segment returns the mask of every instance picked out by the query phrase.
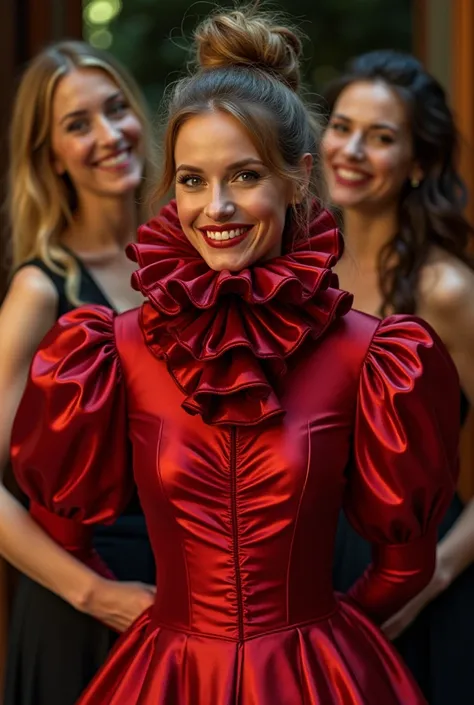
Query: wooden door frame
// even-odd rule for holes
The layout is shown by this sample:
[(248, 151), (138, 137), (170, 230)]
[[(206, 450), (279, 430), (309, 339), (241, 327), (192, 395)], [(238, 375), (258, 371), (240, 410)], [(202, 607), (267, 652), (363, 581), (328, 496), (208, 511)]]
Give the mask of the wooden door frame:
[[(2, 68), (0, 75), (0, 204), (4, 203), (6, 192), (6, 184), (8, 165), (8, 134), (12, 103), (21, 71), (28, 60), (49, 43), (64, 38), (82, 38), (82, 0), (0, 0), (0, 25), (2, 29), (2, 42), (0, 42), (0, 64)], [(0, 208), (0, 302), (6, 290), (8, 273), (8, 247), (7, 225), (3, 209)]]
[[(437, 46), (436, 51), (444, 55), (450, 67), (447, 89), (461, 136), (460, 155), (460, 169), (470, 194), (468, 206), (466, 210), (468, 218), (474, 224), (474, 0), (448, 0), (444, 3), (434, 3), (430, 0), (413, 0), (413, 51), (432, 72), (430, 47)], [(474, 496), (474, 410), (471, 410), (461, 436), (461, 458), (460, 493), (465, 501)], [(430, 13), (435, 11), (435, 7), (449, 13), (449, 38), (446, 46), (440, 46), (436, 37), (431, 37), (430, 32), (435, 23)]]
[[(452, 0), (452, 23), (451, 40), (452, 62), (452, 85), (451, 90), (452, 102), (461, 136), (460, 165), (462, 175), (466, 182), (470, 196), (467, 213), (470, 222), (474, 224), (474, 2), (470, 0)], [(472, 409), (462, 434), (461, 449), (461, 466), (460, 489), (464, 501), (474, 496), (474, 411)]]

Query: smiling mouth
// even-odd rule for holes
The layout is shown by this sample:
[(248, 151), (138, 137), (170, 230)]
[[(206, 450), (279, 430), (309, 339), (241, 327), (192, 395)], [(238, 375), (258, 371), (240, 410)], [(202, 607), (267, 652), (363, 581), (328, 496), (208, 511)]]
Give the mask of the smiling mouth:
[(122, 150), (122, 151), (104, 159), (103, 159), (96, 164), (99, 168), (103, 168), (108, 169), (118, 168), (126, 166), (129, 162), (131, 154), (131, 149), (130, 148)]
[(230, 228), (225, 230), (212, 228), (213, 229), (198, 228), (208, 245), (215, 248), (224, 248), (233, 247), (241, 243), (246, 238), (253, 227), (253, 225), (247, 225), (243, 226)]
[(372, 177), (366, 173), (361, 172), (350, 168), (340, 167), (334, 167), (333, 169), (337, 181), (344, 185), (352, 185), (356, 186), (358, 185), (367, 183)]

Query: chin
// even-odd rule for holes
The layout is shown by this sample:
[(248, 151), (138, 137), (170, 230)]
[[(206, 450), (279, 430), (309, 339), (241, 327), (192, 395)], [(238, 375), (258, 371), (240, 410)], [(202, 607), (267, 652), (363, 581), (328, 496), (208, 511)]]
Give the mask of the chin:
[(114, 188), (109, 190), (109, 196), (124, 197), (135, 192), (139, 187), (142, 181), (142, 176), (138, 177), (129, 177), (123, 180)]
[(353, 194), (350, 195), (337, 193), (330, 193), (330, 199), (334, 205), (342, 209), (348, 208), (352, 209), (357, 208), (364, 205), (366, 201), (366, 198), (357, 197)]
[(209, 256), (201, 252), (201, 255), (206, 262), (209, 268), (217, 272), (227, 270), (231, 272), (239, 272), (252, 264), (245, 259), (232, 256)]
[(221, 271), (228, 270), (232, 272), (237, 272), (244, 268), (241, 264), (235, 262), (235, 260), (221, 259), (216, 260), (215, 258), (204, 258), (209, 268), (217, 272)]

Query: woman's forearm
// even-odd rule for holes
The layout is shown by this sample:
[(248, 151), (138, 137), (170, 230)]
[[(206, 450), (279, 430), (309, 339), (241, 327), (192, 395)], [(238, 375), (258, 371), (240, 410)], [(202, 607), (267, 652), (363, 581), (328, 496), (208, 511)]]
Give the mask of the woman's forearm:
[(4, 487), (0, 485), (0, 554), (10, 563), (29, 577), (58, 595), (77, 609), (86, 611), (94, 593), (98, 577), (93, 571), (72, 556), (49, 537), (38, 524), (33, 521), (25, 509)]
[(474, 499), (471, 499), (449, 532), (440, 542), (438, 546), (437, 556), (438, 568), (446, 577), (446, 581), (451, 584), (474, 560)]

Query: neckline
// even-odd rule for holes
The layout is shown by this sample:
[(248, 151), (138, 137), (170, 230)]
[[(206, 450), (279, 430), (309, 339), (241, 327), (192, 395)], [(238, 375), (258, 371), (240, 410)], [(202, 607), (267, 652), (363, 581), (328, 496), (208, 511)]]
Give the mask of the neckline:
[(89, 270), (81, 258), (71, 249), (63, 244), (61, 244), (61, 248), (72, 257), (79, 267), (82, 275), (86, 277), (95, 290), (106, 306), (116, 313), (118, 313), (118, 309), (111, 301), (99, 283)]
[(182, 408), (192, 415), (199, 414), (207, 425), (246, 426), (257, 424), (265, 420), (281, 417), (286, 413), (279, 400), (280, 381), (292, 366), (298, 352), (325, 334), (327, 328), (351, 309), (352, 295), (338, 289), (337, 278), (331, 270), (342, 250), (342, 239), (331, 214), (315, 205), (307, 229), (303, 232), (296, 228), (288, 233), (286, 239), (292, 249), (271, 260), (256, 263), (239, 272), (211, 270), (183, 233), (177, 213), (176, 204), (173, 200), (149, 223), (138, 228), (138, 243), (128, 245), (127, 254), (139, 266), (132, 276), (132, 286), (147, 299), (141, 308), (139, 321), (146, 344), (153, 355), (166, 363), (169, 374), (183, 394)]

